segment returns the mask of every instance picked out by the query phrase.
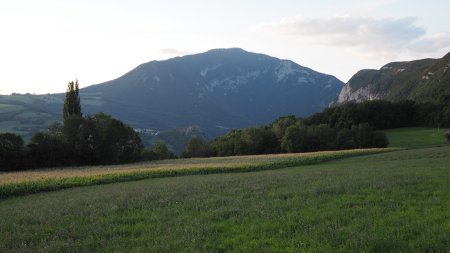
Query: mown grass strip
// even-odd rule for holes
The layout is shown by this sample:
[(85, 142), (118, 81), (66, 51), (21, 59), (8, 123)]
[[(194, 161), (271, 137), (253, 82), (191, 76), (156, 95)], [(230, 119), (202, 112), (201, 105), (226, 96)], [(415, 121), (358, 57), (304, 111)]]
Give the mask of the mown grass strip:
[(304, 156), (285, 158), (278, 161), (247, 164), (241, 164), (237, 163), (229, 166), (214, 167), (202, 166), (188, 168), (184, 167), (169, 169), (154, 169), (146, 171), (138, 171), (114, 172), (107, 174), (99, 175), (81, 176), (53, 179), (45, 179), (34, 181), (15, 183), (8, 183), (0, 185), (0, 199), (37, 193), (42, 192), (47, 192), (76, 187), (105, 184), (138, 180), (153, 178), (170, 177), (192, 175), (245, 172), (251, 172), (265, 170), (270, 170), (305, 165), (310, 165), (347, 157), (372, 154), (393, 151), (398, 149), (389, 148), (387, 149), (367, 149), (329, 152), (317, 155), (313, 153), (309, 156)]

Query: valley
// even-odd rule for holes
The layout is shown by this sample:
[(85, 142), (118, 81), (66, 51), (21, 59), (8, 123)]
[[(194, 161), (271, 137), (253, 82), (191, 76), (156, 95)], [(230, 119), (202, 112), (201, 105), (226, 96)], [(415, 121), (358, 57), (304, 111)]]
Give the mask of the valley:
[(122, 1), (22, 1), (0, 1), (0, 253), (103, 252), (215, 252), (283, 252), (450, 253), (450, 25), (450, 0), (435, 0), (431, 3), (416, 0), (268, 1)]

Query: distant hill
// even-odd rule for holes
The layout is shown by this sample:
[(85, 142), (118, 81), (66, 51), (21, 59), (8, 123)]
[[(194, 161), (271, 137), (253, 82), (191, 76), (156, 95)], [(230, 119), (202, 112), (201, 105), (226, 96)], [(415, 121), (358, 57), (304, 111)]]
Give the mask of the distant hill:
[(338, 100), (339, 103), (354, 101), (358, 102), (377, 99), (382, 99), (392, 101), (397, 101), (409, 99), (419, 102), (434, 102), (444, 96), (450, 96), (450, 52), (442, 58), (438, 59), (425, 59), (406, 62), (396, 62), (390, 63), (384, 66), (379, 70), (368, 69), (357, 72), (345, 85), (339, 95)]
[(62, 121), (62, 111), (63, 97), (61, 94), (49, 95), (14, 94), (12, 95), (0, 95), (0, 132), (11, 132), (19, 134), (27, 139), (31, 137), (32, 133), (46, 129), (52, 122), (58, 121)]
[[(319, 111), (328, 106), (338, 95), (344, 83), (333, 76), (320, 73), (287, 60), (282, 60), (265, 55), (248, 52), (237, 48), (211, 50), (200, 54), (178, 57), (163, 61), (153, 61), (140, 65), (117, 79), (80, 89), (83, 113), (88, 114), (102, 111), (122, 120), (143, 132), (158, 137), (159, 131), (170, 129), (187, 129), (192, 126), (204, 135), (211, 137), (223, 134), (230, 129), (254, 126), (268, 123), (280, 116), (290, 114), (306, 116)], [(48, 126), (50, 122), (62, 119), (61, 111), (64, 94), (50, 94), (48, 95), (22, 95), (0, 96), (0, 131), (12, 130), (25, 135)]]

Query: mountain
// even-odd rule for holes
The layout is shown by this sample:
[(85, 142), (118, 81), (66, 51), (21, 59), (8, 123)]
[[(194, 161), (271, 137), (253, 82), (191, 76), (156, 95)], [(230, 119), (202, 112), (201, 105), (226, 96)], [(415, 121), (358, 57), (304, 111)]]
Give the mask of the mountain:
[[(287, 60), (282, 60), (265, 55), (248, 52), (237, 48), (215, 49), (203, 53), (174, 58), (162, 61), (153, 61), (142, 64), (117, 79), (80, 89), (83, 114), (90, 114), (102, 111), (122, 120), (137, 129), (157, 135), (160, 130), (183, 128), (195, 126), (207, 136), (212, 137), (225, 133), (230, 129), (254, 126), (268, 123), (280, 116), (291, 114), (302, 116), (306, 116), (319, 111), (328, 106), (338, 95), (344, 83), (333, 76), (320, 73)], [(26, 95), (0, 96), (0, 120), (7, 119), (6, 127), (14, 126), (17, 132), (31, 131), (47, 126), (52, 120), (61, 119), (61, 111), (64, 94), (39, 95), (41, 96)], [(28, 116), (35, 120), (31, 122), (26, 120)], [(6, 125), (0, 125), (0, 129), (4, 129)]]
[(232, 128), (240, 128), (268, 123), (280, 116), (290, 114), (305, 116), (323, 109), (336, 97), (342, 87), (343, 83), (334, 77), (322, 74), (288, 60), (282, 60), (265, 55), (252, 53), (236, 48), (211, 50), (205, 53), (175, 58), (164, 61), (152, 61), (141, 65), (117, 79), (82, 89), (80, 93), (82, 100), (90, 103), (86, 108), (90, 111), (103, 111), (126, 121), (139, 128), (167, 129), (195, 125), (200, 126), (210, 136), (222, 134)]
[(440, 97), (444, 95), (450, 95), (450, 52), (442, 58), (438, 59), (425, 59), (406, 62), (395, 62), (387, 64), (378, 70), (368, 69), (357, 72), (345, 85), (341, 91), (338, 98), (339, 103), (354, 101), (358, 102), (377, 99), (382, 99), (392, 101), (397, 101), (409, 99), (419, 102), (434, 102)]

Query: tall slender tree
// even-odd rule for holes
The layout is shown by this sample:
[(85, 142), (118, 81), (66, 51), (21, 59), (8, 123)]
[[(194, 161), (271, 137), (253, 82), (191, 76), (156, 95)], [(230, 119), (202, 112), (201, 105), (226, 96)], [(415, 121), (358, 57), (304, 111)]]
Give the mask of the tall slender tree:
[(72, 81), (68, 83), (68, 85), (65, 98), (63, 110), (63, 117), (65, 121), (68, 117), (73, 115), (82, 116), (81, 109), (80, 99), (79, 94), (79, 85), (78, 80), (75, 80), (75, 82)]

